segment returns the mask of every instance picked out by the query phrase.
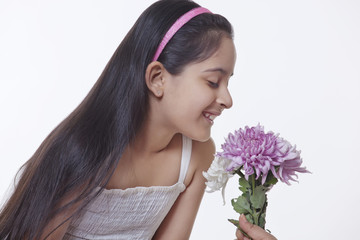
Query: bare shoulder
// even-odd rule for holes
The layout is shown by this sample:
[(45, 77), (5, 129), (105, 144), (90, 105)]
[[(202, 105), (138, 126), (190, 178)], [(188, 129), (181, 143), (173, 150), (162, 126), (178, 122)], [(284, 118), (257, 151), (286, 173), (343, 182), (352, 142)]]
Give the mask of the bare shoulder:
[(211, 164), (211, 163), (214, 158), (215, 150), (216, 150), (215, 145), (215, 144), (212, 138), (211, 138), (205, 142), (203, 142), (193, 141), (192, 158), (197, 169), (198, 170), (204, 171), (208, 169)]
[(168, 214), (158, 229), (153, 239), (189, 239), (190, 233), (204, 193), (206, 185), (205, 184), (205, 179), (202, 174), (202, 172), (208, 169), (213, 159), (215, 151), (215, 146), (213, 140), (211, 139), (205, 142), (199, 142), (192, 140), (192, 151), (190, 164), (185, 181), (186, 189), (181, 193)]

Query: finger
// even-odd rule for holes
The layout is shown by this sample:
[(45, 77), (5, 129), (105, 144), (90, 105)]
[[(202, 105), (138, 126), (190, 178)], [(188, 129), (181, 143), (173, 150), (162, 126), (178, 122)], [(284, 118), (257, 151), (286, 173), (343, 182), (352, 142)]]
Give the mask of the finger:
[(237, 240), (252, 240), (250, 239), (245, 236), (244, 235), (239, 229), (236, 231), (236, 234)]
[(237, 239), (239, 240), (243, 240), (244, 238), (244, 236), (239, 229), (237, 229), (236, 234)]
[(276, 240), (276, 238), (272, 236), (272, 235), (268, 233), (260, 227), (252, 224), (247, 221), (245, 215), (242, 214), (239, 219), (239, 224), (241, 229), (249, 236), (253, 239), (260, 240)]

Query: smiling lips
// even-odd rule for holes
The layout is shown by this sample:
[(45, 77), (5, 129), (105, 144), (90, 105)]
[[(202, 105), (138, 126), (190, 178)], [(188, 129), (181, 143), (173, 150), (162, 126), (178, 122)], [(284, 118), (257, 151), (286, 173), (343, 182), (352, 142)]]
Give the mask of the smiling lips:
[(212, 125), (214, 120), (218, 115), (213, 114), (206, 112), (204, 112), (203, 115), (209, 122), (210, 120), (210, 122)]

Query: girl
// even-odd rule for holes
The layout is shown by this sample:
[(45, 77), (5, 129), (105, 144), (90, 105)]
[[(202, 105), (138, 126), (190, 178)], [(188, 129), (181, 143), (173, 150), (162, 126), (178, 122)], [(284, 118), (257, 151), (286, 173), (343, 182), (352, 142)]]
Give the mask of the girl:
[(155, 3), (144, 11), (117, 49), (94, 86), (82, 103), (62, 122), (48, 136), (21, 170), (21, 176), (12, 195), (1, 211), (0, 220), (0, 239), (188, 239), (205, 187), (202, 172), (208, 169), (215, 151), (210, 135), (210, 130), (214, 120), (225, 109), (231, 107), (232, 101), (227, 86), (235, 64), (235, 50), (232, 39), (232, 27), (224, 17), (212, 13), (193, 2), (184, 0), (163, 0)]

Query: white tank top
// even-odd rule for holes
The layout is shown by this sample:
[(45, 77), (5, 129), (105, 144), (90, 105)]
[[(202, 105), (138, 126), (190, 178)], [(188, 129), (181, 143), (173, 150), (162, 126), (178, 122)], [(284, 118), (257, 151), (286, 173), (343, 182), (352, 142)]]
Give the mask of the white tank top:
[(116, 240), (151, 239), (176, 200), (181, 192), (185, 190), (184, 180), (187, 172), (191, 156), (192, 140), (184, 136), (182, 138), (182, 151), (180, 172), (178, 182), (171, 186), (158, 186), (129, 188), (124, 190), (120, 189), (106, 189), (87, 206), (81, 214), (73, 219), (63, 239), (97, 239)]

